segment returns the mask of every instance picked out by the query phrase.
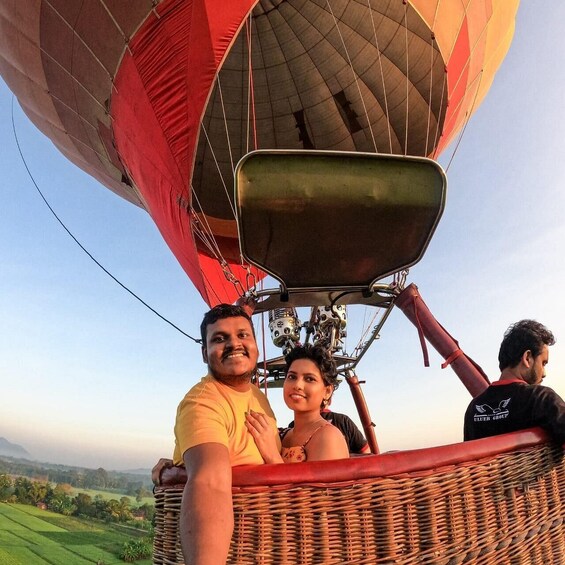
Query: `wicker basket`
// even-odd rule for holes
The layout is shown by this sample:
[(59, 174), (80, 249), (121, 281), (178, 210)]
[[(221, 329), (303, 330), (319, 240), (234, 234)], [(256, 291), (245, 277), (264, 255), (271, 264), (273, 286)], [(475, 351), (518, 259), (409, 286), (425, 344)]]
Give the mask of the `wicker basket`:
[[(337, 461), (237, 468), (233, 474), (233, 494), (235, 522), (228, 563), (239, 564), (446, 564), (473, 563), (482, 565), (519, 564), (565, 564), (565, 467), (560, 447), (546, 443), (546, 436), (539, 430), (528, 431), (455, 445)], [(178, 524), (183, 486), (176, 477), (156, 490), (156, 520), (154, 562), (158, 564), (183, 563), (179, 539)]]

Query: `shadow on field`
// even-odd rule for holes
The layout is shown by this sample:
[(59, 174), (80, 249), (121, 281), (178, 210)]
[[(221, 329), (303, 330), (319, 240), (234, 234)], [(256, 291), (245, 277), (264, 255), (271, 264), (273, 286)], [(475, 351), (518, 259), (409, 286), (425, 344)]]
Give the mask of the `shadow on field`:
[(43, 536), (59, 544), (67, 546), (72, 545), (96, 545), (103, 544), (108, 538), (107, 532), (86, 532), (82, 531), (80, 532), (42, 532)]

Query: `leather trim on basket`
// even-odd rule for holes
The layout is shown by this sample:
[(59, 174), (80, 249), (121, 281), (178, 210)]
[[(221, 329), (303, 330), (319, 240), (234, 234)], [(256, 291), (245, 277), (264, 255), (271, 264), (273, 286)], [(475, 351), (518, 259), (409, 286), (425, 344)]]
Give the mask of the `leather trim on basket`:
[[(432, 472), (437, 468), (495, 456), (519, 449), (525, 449), (548, 441), (549, 437), (540, 427), (482, 439), (435, 447), (386, 453), (338, 460), (309, 462), (294, 464), (272, 464), (235, 467), (233, 471), (233, 487), (270, 486), (284, 484), (327, 483), (356, 480), (418, 472)], [(175, 467), (171, 469), (164, 469), (160, 480), (163, 486), (180, 485), (186, 483), (186, 473), (183, 467)]]

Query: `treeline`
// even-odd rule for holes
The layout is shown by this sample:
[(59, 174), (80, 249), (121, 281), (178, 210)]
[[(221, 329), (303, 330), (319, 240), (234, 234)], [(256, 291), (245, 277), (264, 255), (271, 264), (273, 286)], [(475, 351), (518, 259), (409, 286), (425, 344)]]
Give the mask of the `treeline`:
[(66, 516), (73, 516), (81, 518), (100, 520), (109, 523), (119, 523), (134, 527), (130, 532), (138, 531), (142, 537), (124, 543), (119, 555), (122, 560), (129, 562), (150, 558), (152, 553), (152, 541), (155, 512), (154, 505), (146, 503), (132, 508), (130, 499), (124, 495), (119, 500), (113, 499), (106, 500), (100, 494), (93, 497), (85, 493), (79, 493), (73, 496), (71, 484), (60, 483), (53, 486), (48, 482), (37, 480), (32, 480), (21, 476), (13, 478), (6, 474), (0, 474), (0, 502), (17, 503), (38, 506)]
[(104, 499), (100, 494), (93, 497), (85, 493), (79, 493), (73, 496), (71, 485), (64, 483), (60, 483), (55, 486), (48, 482), (39, 480), (31, 480), (25, 477), (19, 477), (13, 478), (6, 474), (0, 474), (0, 502), (7, 502), (42, 506), (54, 512), (69, 516), (98, 519), (106, 522), (127, 523), (138, 528), (151, 530), (155, 511), (153, 504), (146, 503), (136, 507), (132, 507), (130, 498), (123, 496), (118, 500), (114, 499)]
[(136, 496), (142, 487), (145, 493), (149, 493), (151, 486), (151, 480), (149, 474), (145, 477), (132, 474), (106, 470), (102, 468), (95, 469), (77, 468), (58, 465), (41, 464), (28, 461), (2, 457), (0, 461), (0, 473), (4, 474), (24, 476), (33, 479), (58, 484), (68, 484), (75, 488), (111, 490), (119, 491), (129, 496)]

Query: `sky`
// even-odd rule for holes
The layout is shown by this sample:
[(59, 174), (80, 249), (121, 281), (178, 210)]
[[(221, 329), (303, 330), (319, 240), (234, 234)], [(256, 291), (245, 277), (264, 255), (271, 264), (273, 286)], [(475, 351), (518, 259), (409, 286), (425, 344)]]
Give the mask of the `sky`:
[[(198, 346), (153, 314), (116, 284), (85, 255), (52, 217), (26, 172), (17, 150), (12, 127), (12, 94), (0, 80), (0, 436), (24, 446), (36, 460), (106, 469), (151, 468), (158, 458), (172, 454), (174, 417), (179, 400), (205, 373)], [(437, 319), (494, 381), (498, 378), (497, 357), (501, 337), (509, 324), (523, 318), (537, 318), (554, 332), (557, 343), (551, 348), (546, 383), (565, 397), (565, 260), (565, 152), (563, 148), (565, 75), (560, 63), (565, 47), (565, 4), (529, 0), (519, 7), (514, 40), (486, 98), (471, 120), (447, 170), (448, 196), (444, 214), (422, 262), (412, 268), (407, 282), (414, 282)], [(72, 165), (30, 123), (14, 101), (14, 123), (24, 156), (37, 184), (67, 227), (110, 272), (160, 313), (189, 334), (197, 336), (199, 324), (207, 308), (172, 255), (147, 214), (111, 193)], [(358, 369), (381, 451), (418, 448), (462, 441), (462, 417), (471, 397), (451, 369), (440, 369), (443, 359), (430, 347), (431, 366), (425, 369), (416, 329), (396, 308)], [(332, 409), (355, 416), (355, 406), (345, 384), (335, 394)], [(268, 396), (281, 425), (292, 419), (277, 390), (270, 390)], [(454, 151), (453, 143), (439, 161), (446, 168)], [(357, 330), (364, 311), (352, 314), (351, 328)]]

